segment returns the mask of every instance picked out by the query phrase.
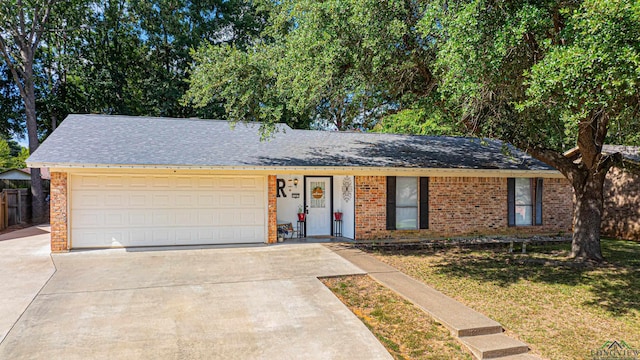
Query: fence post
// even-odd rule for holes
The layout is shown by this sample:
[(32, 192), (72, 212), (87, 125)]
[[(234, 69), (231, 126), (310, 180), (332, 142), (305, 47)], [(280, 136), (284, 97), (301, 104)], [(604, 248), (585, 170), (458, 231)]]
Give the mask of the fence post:
[(2, 215), (3, 228), (9, 227), (8, 226), (8, 215), (9, 217), (8, 210), (8, 198), (6, 193), (3, 189), (2, 196), (2, 205), (3, 217)]

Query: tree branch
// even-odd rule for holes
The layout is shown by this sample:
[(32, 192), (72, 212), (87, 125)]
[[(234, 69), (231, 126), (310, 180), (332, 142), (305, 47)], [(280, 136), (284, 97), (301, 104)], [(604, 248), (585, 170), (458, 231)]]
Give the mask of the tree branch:
[(19, 23), (17, 31), (19, 37), (26, 38), (25, 29), (25, 21), (24, 10), (22, 0), (18, 0), (17, 2), (17, 6), (19, 9), (19, 15), (18, 17)]
[[(41, 20), (37, 30), (35, 32), (36, 36), (32, 44), (32, 46), (34, 53), (39, 44), (42, 33), (43, 33), (45, 24), (47, 23), (55, 0), (48, 0), (44, 8), (44, 14)], [(37, 15), (34, 15), (34, 25), (36, 20)]]
[(607, 113), (604, 109), (599, 110), (600, 115), (596, 119), (596, 123), (595, 144), (601, 153), (608, 130), (609, 120), (610, 119)]
[(33, 17), (31, 25), (31, 29), (29, 33), (28, 40), (28, 44), (31, 46), (33, 43), (34, 37), (37, 30), (39, 13), (40, 9), (36, 6), (33, 13)]
[[(535, 146), (526, 145), (521, 148), (535, 158), (557, 169), (568, 179), (573, 182), (577, 168), (577, 167), (570, 159), (566, 157), (560, 152)], [(513, 144), (519, 147), (518, 144)]]
[(23, 84), (20, 81), (20, 74), (24, 77), (24, 73), (21, 69), (17, 68), (13, 62), (12, 62), (5, 43), (4, 38), (0, 35), (0, 51), (7, 65), (11, 72), (15, 82), (23, 98), (27, 95), (26, 94)]

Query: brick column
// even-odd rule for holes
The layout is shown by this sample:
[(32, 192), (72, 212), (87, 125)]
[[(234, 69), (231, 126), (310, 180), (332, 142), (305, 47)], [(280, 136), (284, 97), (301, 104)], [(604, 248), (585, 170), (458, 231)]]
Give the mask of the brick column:
[(269, 175), (268, 178), (268, 238), (267, 242), (270, 244), (277, 243), (277, 179), (276, 175)]
[(358, 240), (368, 240), (380, 238), (389, 236), (389, 232), (386, 228), (386, 176), (355, 176), (355, 238)]
[(51, 234), (51, 252), (63, 252), (68, 251), (68, 225), (67, 202), (68, 187), (67, 186), (67, 173), (55, 172), (51, 172), (50, 189), (50, 212)]

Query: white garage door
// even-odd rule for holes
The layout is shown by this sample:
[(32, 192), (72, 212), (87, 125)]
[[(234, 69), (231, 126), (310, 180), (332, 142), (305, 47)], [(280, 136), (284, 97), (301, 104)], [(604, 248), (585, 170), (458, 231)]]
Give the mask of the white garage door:
[(260, 177), (127, 175), (72, 175), (70, 185), (70, 202), (71, 248), (149, 246), (207, 244), (250, 243), (264, 242), (266, 233), (265, 178)]

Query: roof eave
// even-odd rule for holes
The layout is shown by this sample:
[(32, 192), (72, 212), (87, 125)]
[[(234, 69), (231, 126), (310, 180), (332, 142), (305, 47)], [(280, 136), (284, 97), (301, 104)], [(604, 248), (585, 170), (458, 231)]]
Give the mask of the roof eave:
[(27, 162), (29, 167), (48, 167), (53, 171), (59, 170), (68, 171), (80, 170), (85, 171), (110, 169), (133, 170), (175, 170), (198, 171), (239, 172), (246, 172), (272, 174), (295, 174), (316, 175), (320, 174), (331, 175), (382, 175), (411, 176), (415, 175), (424, 176), (459, 177), (532, 177), (565, 178), (558, 170), (497, 169), (451, 168), (409, 168), (391, 167), (329, 166), (222, 166), (188, 165), (146, 164), (93, 164), (59, 163)]

